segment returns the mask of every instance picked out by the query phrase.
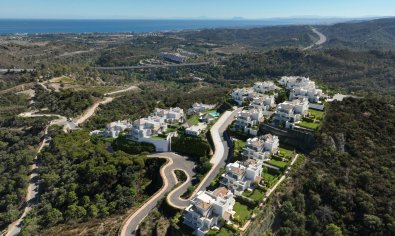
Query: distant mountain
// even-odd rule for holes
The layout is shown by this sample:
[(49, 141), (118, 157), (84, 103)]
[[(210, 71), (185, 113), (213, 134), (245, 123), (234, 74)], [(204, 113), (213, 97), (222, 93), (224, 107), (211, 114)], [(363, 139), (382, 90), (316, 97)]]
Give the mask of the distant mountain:
[(395, 18), (384, 18), (380, 19), (367, 21), (357, 21), (345, 23), (340, 23), (329, 26), (319, 26), (320, 31), (328, 37), (328, 41), (323, 47), (330, 48), (340, 48), (366, 49), (395, 50)]

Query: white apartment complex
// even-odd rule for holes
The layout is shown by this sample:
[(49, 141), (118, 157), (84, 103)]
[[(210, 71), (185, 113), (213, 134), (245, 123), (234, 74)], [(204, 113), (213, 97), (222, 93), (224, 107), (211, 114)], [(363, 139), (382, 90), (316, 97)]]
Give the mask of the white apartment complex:
[(233, 127), (235, 129), (243, 130), (243, 132), (248, 133), (252, 135), (257, 135), (257, 134), (259, 127), (259, 123), (264, 121), (264, 119), (263, 114), (261, 109), (251, 109), (247, 110), (244, 110), (238, 113), (235, 121)]
[(121, 132), (125, 131), (127, 129), (132, 127), (132, 124), (129, 122), (125, 120), (124, 121), (110, 122), (112, 123), (108, 124), (104, 130), (95, 130), (90, 133), (92, 135), (98, 135), (106, 137), (118, 138)]
[(160, 54), (160, 58), (161, 57), (164, 59), (175, 62), (180, 63), (184, 62), (189, 58), (186, 56), (184, 56), (179, 53), (173, 53), (165, 52), (161, 52)]
[(256, 82), (253, 87), (254, 91), (258, 93), (266, 93), (274, 91), (278, 88), (277, 87), (272, 81), (266, 81), (262, 82)]
[(236, 102), (239, 106), (243, 105), (243, 103), (248, 102), (249, 99), (256, 96), (254, 95), (256, 94), (252, 88), (242, 88), (240, 89), (235, 89), (231, 94), (231, 96), (232, 100)]
[(220, 183), (223, 186), (233, 191), (234, 195), (241, 195), (245, 190), (250, 188), (256, 182), (260, 183), (261, 179), (262, 167), (263, 161), (261, 160), (249, 159), (243, 162), (237, 161), (233, 163), (229, 163), (226, 167), (225, 172), (222, 176)]
[(247, 140), (247, 143), (241, 153), (244, 158), (260, 160), (264, 161), (269, 159), (271, 153), (272, 154), (276, 154), (278, 151), (279, 144), (279, 140), (278, 136), (267, 134), (262, 136), (258, 137), (251, 138)]
[(202, 112), (205, 112), (209, 110), (214, 108), (216, 106), (214, 105), (209, 105), (201, 103), (195, 103), (195, 105), (194, 103), (190, 109), (189, 107), (187, 114), (190, 115), (198, 114)]
[[(183, 109), (177, 107), (177, 108), (164, 109), (156, 108), (153, 113), (149, 117), (136, 120), (133, 123), (131, 133), (132, 139), (138, 142), (146, 142), (154, 144), (157, 152), (165, 152), (171, 150), (171, 137), (177, 134), (175, 132), (166, 134), (168, 124), (181, 123), (184, 121), (184, 114)], [(167, 136), (162, 139), (160, 138), (154, 138), (160, 135)]]
[(231, 191), (224, 187), (220, 187), (213, 191), (202, 191), (198, 192), (197, 196), (191, 200), (191, 204), (185, 209), (183, 217), (183, 223), (194, 229), (195, 231), (194, 233), (199, 236), (205, 235), (213, 226), (218, 226), (220, 218), (221, 219), (228, 221), (235, 212), (233, 211), (233, 207), (235, 203), (235, 200)]
[(275, 97), (272, 95), (261, 95), (253, 98), (249, 105), (250, 108), (264, 110), (262, 111), (267, 111), (275, 107), (276, 106), (275, 101)]
[(316, 88), (315, 82), (310, 80), (308, 77), (304, 77), (294, 76), (289, 77), (283, 76), (279, 81), (279, 83), (285, 86), (286, 86), (286, 88), (290, 90), (290, 95), (289, 99), (292, 100), (300, 98), (306, 98), (311, 102), (315, 103), (319, 102), (319, 99), (324, 95), (321, 89)]
[(299, 98), (301, 99), (296, 99), (292, 101), (287, 101), (282, 103), (278, 105), (274, 116), (274, 121), (281, 124), (283, 123), (300, 121), (302, 117), (306, 116), (308, 114), (309, 104), (309, 103), (307, 98)]

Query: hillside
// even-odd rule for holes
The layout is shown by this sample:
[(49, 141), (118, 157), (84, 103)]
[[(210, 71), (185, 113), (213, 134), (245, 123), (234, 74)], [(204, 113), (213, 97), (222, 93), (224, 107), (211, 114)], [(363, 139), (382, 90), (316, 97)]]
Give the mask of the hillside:
[(294, 178), (292, 191), (281, 198), (281, 207), (277, 215), (281, 225), (273, 230), (282, 235), (314, 235), (322, 234), (327, 235), (394, 235), (395, 231), (393, 207), (395, 203), (393, 196), (395, 183), (393, 169), (395, 138), (394, 104), (372, 100), (358, 99), (348, 99), (343, 102), (332, 103), (329, 107), (323, 127), (318, 136), (319, 144), (316, 150), (311, 153), (305, 166)]
[(357, 22), (341, 23), (329, 26), (319, 26), (320, 31), (328, 37), (328, 42), (323, 46), (326, 48), (350, 48), (364, 50), (374, 49), (389, 50), (395, 49), (395, 18), (385, 18), (387, 19), (382, 19), (367, 21)]

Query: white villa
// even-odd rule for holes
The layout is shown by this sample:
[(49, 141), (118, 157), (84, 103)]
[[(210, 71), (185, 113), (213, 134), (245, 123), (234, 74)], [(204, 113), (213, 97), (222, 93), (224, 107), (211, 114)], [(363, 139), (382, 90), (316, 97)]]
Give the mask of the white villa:
[(199, 113), (207, 111), (214, 108), (216, 106), (214, 105), (208, 105), (201, 103), (196, 103), (192, 105), (192, 108), (189, 108), (187, 114), (190, 115), (199, 114)]
[(184, 112), (182, 108), (176, 107), (177, 108), (163, 109), (159, 108), (155, 108), (154, 113), (153, 111), (152, 116), (157, 116), (162, 119), (167, 123), (171, 124), (172, 123), (180, 123), (184, 122)]
[(238, 113), (234, 124), (233, 127), (235, 129), (243, 130), (243, 132), (248, 133), (252, 135), (257, 135), (259, 123), (264, 121), (264, 119), (263, 114), (261, 109), (251, 109), (247, 110), (244, 110)]
[(207, 126), (207, 125), (203, 123), (199, 123), (198, 125), (194, 125), (190, 127), (185, 129), (185, 134), (196, 137), (200, 135), (200, 134), (206, 130)]
[[(175, 108), (165, 109), (156, 108), (153, 113), (149, 117), (136, 120), (133, 123), (131, 133), (132, 139), (138, 142), (145, 142), (154, 144), (157, 152), (168, 152), (171, 148), (171, 137), (175, 136), (177, 132), (166, 133), (168, 124), (178, 123), (182, 123), (184, 120), (184, 114), (183, 109), (179, 108)], [(159, 138), (158, 135), (163, 135), (163, 138)]]
[(92, 135), (100, 135), (100, 136), (116, 138), (119, 137), (120, 133), (124, 131), (129, 128), (131, 128), (132, 124), (129, 122), (125, 120), (124, 121), (110, 122), (112, 123), (108, 124), (104, 130), (95, 130), (89, 133)]
[(240, 107), (245, 101), (246, 103), (249, 99), (254, 97), (255, 95), (255, 93), (253, 89), (251, 88), (242, 88), (240, 89), (236, 89), (231, 93), (231, 97)]
[(187, 225), (195, 230), (194, 234), (200, 236), (205, 235), (213, 226), (218, 226), (220, 218), (221, 219), (228, 221), (235, 212), (233, 211), (233, 207), (235, 203), (235, 200), (231, 191), (224, 187), (220, 187), (213, 191), (202, 191), (198, 192), (197, 196), (192, 200), (190, 205), (186, 208), (183, 217), (183, 223)]
[(233, 191), (234, 195), (240, 195), (247, 189), (251, 188), (252, 184), (256, 182), (260, 182), (261, 178), (262, 168), (263, 161), (261, 160), (249, 159), (243, 162), (237, 161), (233, 163), (229, 163), (226, 167), (225, 172), (222, 176), (220, 183), (223, 186)]
[(275, 97), (272, 95), (261, 95), (252, 99), (252, 100), (249, 105), (250, 108), (256, 109), (260, 109), (264, 111), (267, 111), (275, 107), (276, 106), (275, 101)]
[(254, 91), (258, 93), (264, 93), (262, 94), (269, 92), (274, 91), (278, 88), (277, 87), (272, 81), (266, 81), (262, 82), (256, 82), (253, 87)]
[(307, 77), (298, 77), (296, 76), (288, 77), (285, 76), (280, 79), (279, 83), (285, 86), (286, 86), (286, 88), (290, 90), (290, 95), (289, 99), (292, 100), (300, 98), (307, 98), (310, 102), (317, 103), (322, 96), (324, 96), (323, 92), (321, 89), (317, 89), (314, 81), (312, 81)]
[(295, 122), (300, 121), (302, 117), (306, 116), (308, 114), (309, 104), (308, 99), (306, 98), (302, 98), (300, 99), (296, 99), (292, 101), (287, 101), (282, 103), (278, 105), (275, 113), (274, 120), (275, 122), (280, 123)]
[(274, 135), (268, 134), (262, 136), (248, 139), (247, 142), (246, 146), (243, 150), (241, 154), (246, 158), (251, 159), (261, 160), (264, 161), (269, 159), (270, 154), (275, 154), (278, 152), (279, 142), (279, 137)]

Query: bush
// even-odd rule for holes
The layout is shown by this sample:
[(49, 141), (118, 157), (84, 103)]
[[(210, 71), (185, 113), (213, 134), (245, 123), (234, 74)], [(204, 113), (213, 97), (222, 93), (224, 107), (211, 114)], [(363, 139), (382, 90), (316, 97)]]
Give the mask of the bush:
[(132, 140), (128, 139), (124, 136), (121, 136), (114, 140), (112, 144), (112, 148), (116, 151), (123, 151), (130, 154), (140, 154), (144, 152), (152, 153), (155, 152), (155, 147), (153, 144), (142, 142), (136, 142)]
[(210, 148), (207, 142), (208, 141), (206, 141), (199, 137), (191, 137), (183, 135), (178, 136), (180, 137), (174, 138), (172, 140), (172, 150), (183, 155), (184, 155), (197, 158), (201, 157), (206, 156), (210, 153)]

